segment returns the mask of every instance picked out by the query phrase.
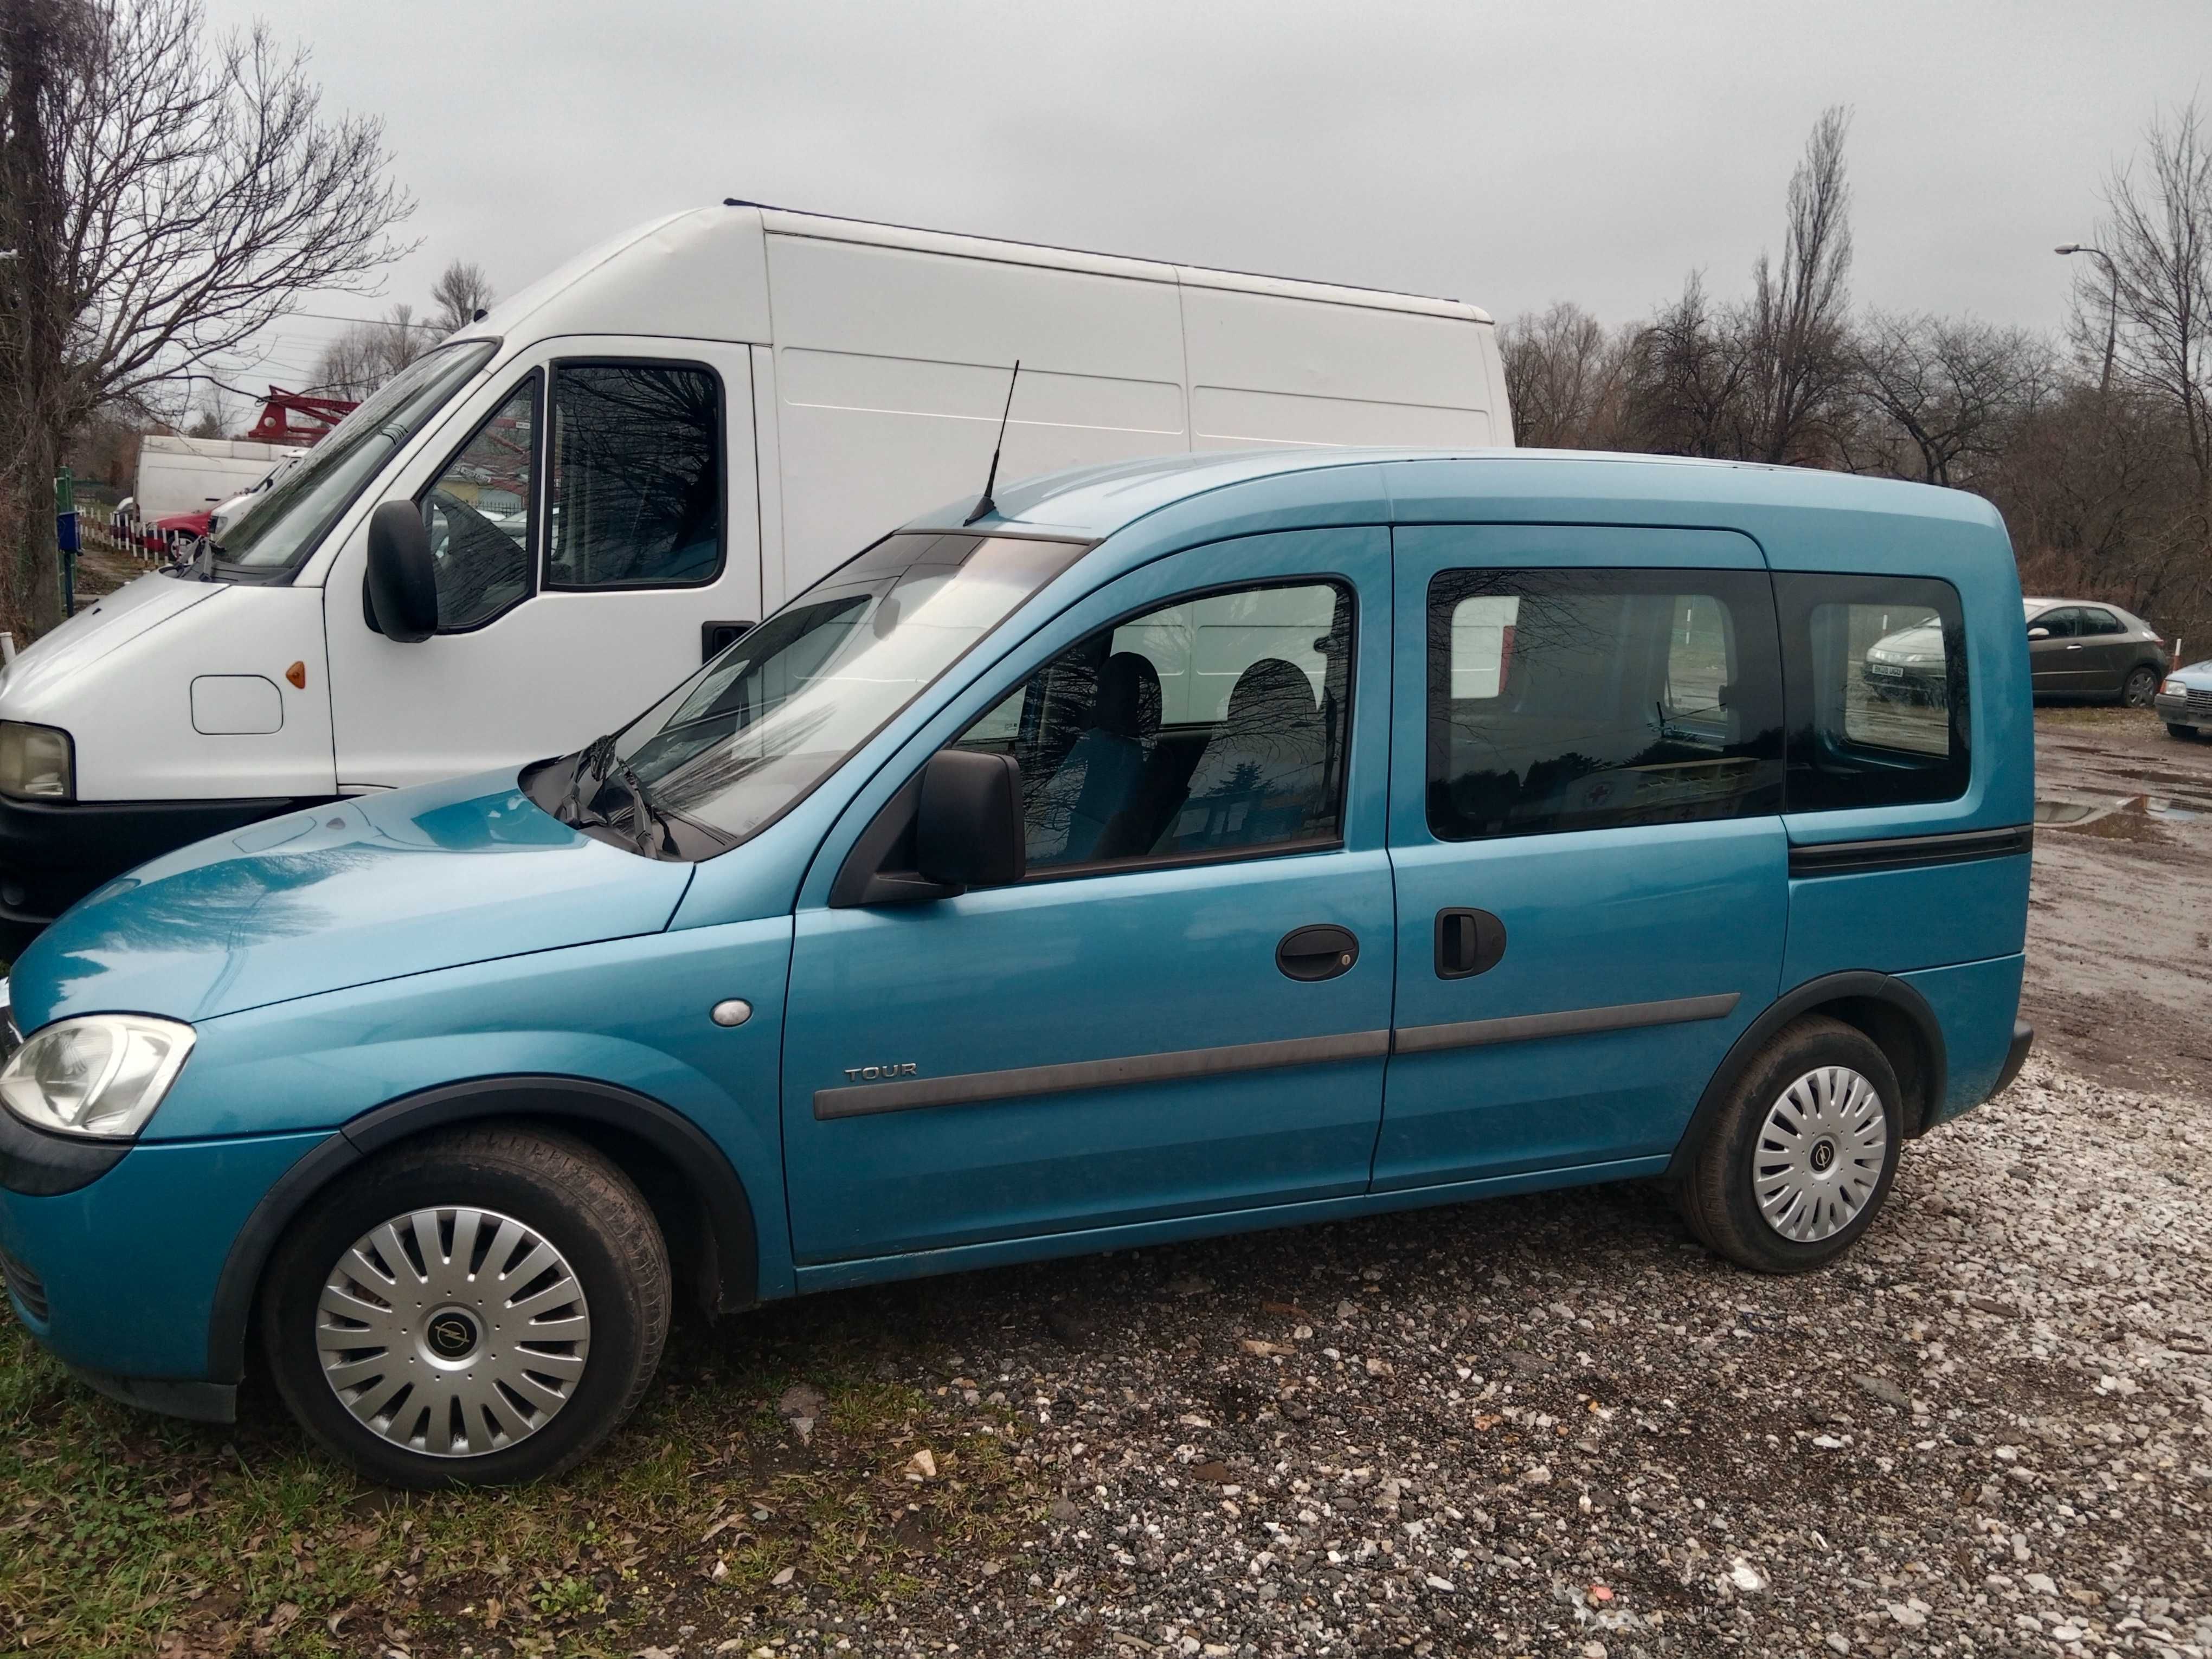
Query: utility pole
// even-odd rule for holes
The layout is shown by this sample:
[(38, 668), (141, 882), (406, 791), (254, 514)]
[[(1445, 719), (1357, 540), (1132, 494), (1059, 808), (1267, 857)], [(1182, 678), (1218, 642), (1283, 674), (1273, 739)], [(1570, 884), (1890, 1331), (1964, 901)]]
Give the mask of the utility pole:
[(2063, 257), (2084, 252), (2103, 262), (2108, 275), (2108, 326), (2100, 382), (2100, 398), (2108, 395), (2115, 355), (2117, 328), (2117, 301), (2119, 276), (2114, 260), (2102, 250), (2088, 245), (2067, 244), (2058, 246), (2053, 251)]

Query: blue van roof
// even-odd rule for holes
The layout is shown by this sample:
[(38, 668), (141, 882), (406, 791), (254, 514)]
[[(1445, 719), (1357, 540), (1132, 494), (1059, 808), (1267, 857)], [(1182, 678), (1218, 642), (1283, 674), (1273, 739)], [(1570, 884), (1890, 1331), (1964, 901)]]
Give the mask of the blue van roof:
[[(1217, 505), (1224, 518), (1248, 521), (1289, 513), (1317, 522), (1430, 522), (1468, 517), (1468, 503), (1480, 501), (1482, 519), (1741, 525), (1782, 508), (1920, 518), (2003, 529), (1996, 510), (1980, 498), (1954, 489), (1808, 469), (1674, 457), (1517, 448), (1436, 450), (1330, 448), (1219, 452), (1145, 459), (1064, 471), (1006, 484), (996, 491), (996, 512), (978, 521), (976, 528), (1103, 539), (1142, 520), (1203, 495), (1227, 492)], [(976, 502), (969, 495), (915, 520), (908, 529), (957, 530)]]

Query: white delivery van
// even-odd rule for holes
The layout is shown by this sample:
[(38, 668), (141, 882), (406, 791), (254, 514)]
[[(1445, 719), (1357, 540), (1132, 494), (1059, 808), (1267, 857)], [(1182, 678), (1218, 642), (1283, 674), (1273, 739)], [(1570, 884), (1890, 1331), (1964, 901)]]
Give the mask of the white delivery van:
[(202, 439), (179, 436), (149, 435), (141, 440), (135, 483), (135, 499), (140, 517), (149, 522), (173, 515), (199, 514), (250, 489), (285, 460), (307, 452), (301, 448), (247, 440)]
[[(733, 202), (670, 216), (592, 252), (517, 295), (399, 374), (211, 538), (189, 570), (142, 577), (39, 641), (0, 675), (0, 920), (33, 930), (97, 883), (167, 848), (307, 803), (520, 763), (568, 749), (630, 718), (735, 635), (913, 514), (983, 485), (1018, 359), (999, 478), (1168, 453), (1283, 445), (1507, 446), (1512, 440), (1492, 319), (1471, 305), (843, 221)], [(369, 583), (371, 517), (392, 501), (412, 504), (429, 546), (416, 582)]]

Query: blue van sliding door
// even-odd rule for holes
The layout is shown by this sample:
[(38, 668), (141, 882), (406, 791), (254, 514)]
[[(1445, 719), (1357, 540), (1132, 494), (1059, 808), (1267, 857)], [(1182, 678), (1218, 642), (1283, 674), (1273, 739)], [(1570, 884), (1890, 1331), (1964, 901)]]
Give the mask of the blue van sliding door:
[(1373, 1179), (1379, 1190), (1576, 1166), (1631, 1165), (1671, 1153), (1706, 1082), (1736, 1036), (1776, 994), (1787, 910), (1787, 847), (1781, 820), (1783, 699), (1771, 590), (1759, 547), (1734, 532), (1608, 527), (1421, 526), (1397, 530), (1389, 842), (1399, 914), (1395, 1035)]

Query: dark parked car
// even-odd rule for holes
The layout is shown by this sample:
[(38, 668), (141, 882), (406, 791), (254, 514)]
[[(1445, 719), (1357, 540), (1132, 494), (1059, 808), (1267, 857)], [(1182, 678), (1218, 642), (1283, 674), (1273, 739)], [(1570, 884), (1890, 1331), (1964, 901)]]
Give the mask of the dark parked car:
[(2115, 699), (2130, 708), (2149, 708), (2169, 662), (2169, 645), (2139, 618), (2115, 606), (2049, 599), (2024, 599), (2034, 695)]

